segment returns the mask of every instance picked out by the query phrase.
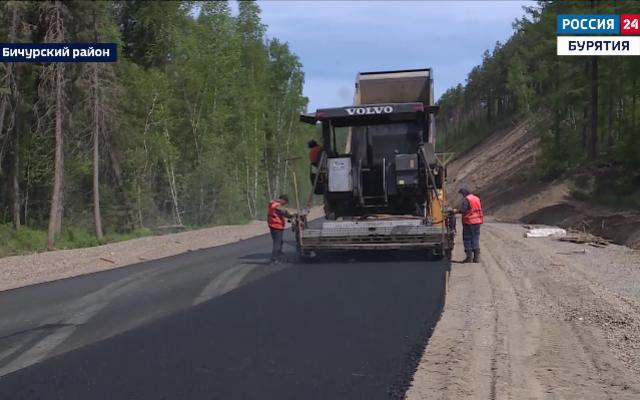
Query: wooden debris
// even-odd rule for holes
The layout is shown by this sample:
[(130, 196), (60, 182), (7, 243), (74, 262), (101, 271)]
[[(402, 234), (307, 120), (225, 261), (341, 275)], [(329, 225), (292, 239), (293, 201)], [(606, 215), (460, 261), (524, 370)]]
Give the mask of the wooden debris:
[(589, 233), (585, 232), (569, 232), (566, 236), (557, 238), (557, 240), (562, 241), (588, 245), (599, 248), (604, 247), (612, 243), (612, 242), (606, 239), (598, 237)]
[(101, 257), (100, 256), (100, 260), (105, 261), (111, 263), (115, 263), (115, 261), (107, 258)]
[(582, 254), (586, 254), (586, 249), (580, 249), (582, 250), (577, 250), (569, 252), (557, 252), (557, 254), (561, 255), (565, 255)]

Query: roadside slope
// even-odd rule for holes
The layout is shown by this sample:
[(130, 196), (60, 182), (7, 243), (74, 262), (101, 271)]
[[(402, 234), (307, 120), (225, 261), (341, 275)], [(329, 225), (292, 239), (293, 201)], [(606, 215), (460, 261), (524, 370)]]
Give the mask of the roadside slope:
[[(640, 399), (640, 317), (640, 288), (635, 284), (640, 278), (640, 251), (614, 245), (601, 249), (548, 239), (527, 239), (523, 237), (524, 229), (518, 225), (490, 222), (483, 229), (483, 262), (479, 264), (453, 264), (450, 288), (443, 314), (428, 345), (407, 396), (408, 400), (429, 399), (550, 399)], [(457, 242), (454, 259), (462, 259), (462, 244)]]
[(575, 200), (571, 196), (572, 183), (565, 180), (542, 182), (534, 177), (537, 153), (538, 135), (527, 127), (527, 123), (520, 123), (505, 131), (497, 132), (481, 143), (456, 158), (448, 167), (450, 197), (458, 201), (459, 196), (456, 192), (461, 183), (466, 182), (481, 196), (485, 210), (500, 220), (508, 222), (524, 222), (532, 224), (544, 224), (588, 230), (595, 234), (632, 247), (640, 248), (640, 212), (632, 210), (617, 210), (596, 206)]

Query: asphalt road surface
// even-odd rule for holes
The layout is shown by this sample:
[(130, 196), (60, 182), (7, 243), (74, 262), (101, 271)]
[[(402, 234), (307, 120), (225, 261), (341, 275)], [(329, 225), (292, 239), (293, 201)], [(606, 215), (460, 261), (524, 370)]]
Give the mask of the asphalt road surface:
[(268, 265), (270, 239), (267, 235), (224, 246), (202, 250), (132, 266), (13, 290), (0, 293), (0, 399), (369, 399), (402, 398), (442, 308), (445, 262), (428, 262), (419, 254), (404, 253), (346, 254), (305, 264), (296, 261), (289, 232), (285, 248), (292, 262), (276, 266)]

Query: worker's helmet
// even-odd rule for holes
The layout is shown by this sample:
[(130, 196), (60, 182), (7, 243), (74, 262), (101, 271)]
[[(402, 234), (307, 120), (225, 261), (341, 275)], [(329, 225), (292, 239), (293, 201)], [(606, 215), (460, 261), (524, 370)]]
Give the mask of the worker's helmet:
[(308, 148), (312, 148), (318, 146), (318, 143), (314, 140), (313, 139), (308, 142)]
[(458, 192), (465, 196), (468, 194), (472, 193), (470, 186), (466, 183), (463, 183), (460, 188)]

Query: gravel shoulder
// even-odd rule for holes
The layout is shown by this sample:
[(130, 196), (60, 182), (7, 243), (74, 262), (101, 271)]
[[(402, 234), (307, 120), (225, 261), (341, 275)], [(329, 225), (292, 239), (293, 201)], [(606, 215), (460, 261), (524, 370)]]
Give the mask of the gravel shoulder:
[[(200, 249), (223, 245), (268, 233), (268, 228), (265, 221), (254, 221), (244, 225), (228, 225), (159, 236), (151, 236), (94, 247), (46, 252), (27, 255), (0, 258), (0, 291), (117, 268), (146, 261), (153, 260)], [(311, 210), (310, 219), (322, 217), (322, 207), (316, 207)]]
[[(483, 260), (482, 264), (453, 264), (449, 292), (445, 310), (427, 347), (407, 395), (407, 399), (523, 399), (640, 399), (640, 274), (640, 251), (614, 245), (598, 248), (547, 239), (524, 239), (522, 226), (494, 222), (485, 224), (482, 234)], [(463, 259), (462, 244), (458, 242), (454, 259)]]

